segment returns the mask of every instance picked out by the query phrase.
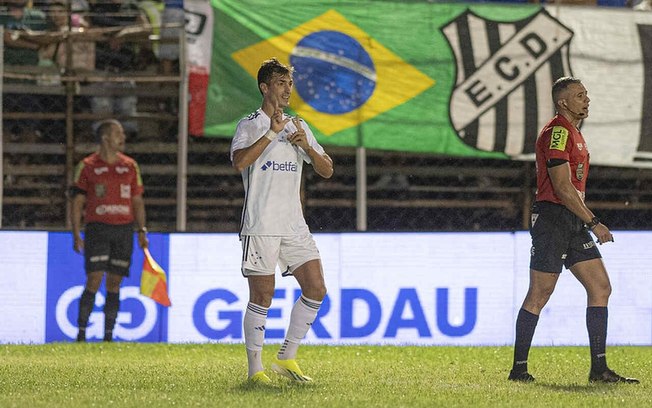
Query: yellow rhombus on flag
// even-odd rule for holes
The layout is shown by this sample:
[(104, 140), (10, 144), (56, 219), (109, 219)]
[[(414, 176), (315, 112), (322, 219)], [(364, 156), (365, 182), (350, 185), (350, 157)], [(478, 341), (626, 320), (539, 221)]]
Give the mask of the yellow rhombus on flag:
[(144, 254), (145, 254), (142, 271), (140, 289), (141, 294), (150, 298), (164, 306), (170, 306), (171, 304), (168, 293), (167, 286), (167, 281), (165, 272), (152, 257), (148, 249), (144, 247)]
[(331, 114), (317, 111), (304, 101), (294, 88), (290, 106), (297, 114), (305, 119), (327, 136), (360, 124), (412, 99), (435, 84), (435, 81), (405, 61), (378, 42), (335, 10), (330, 10), (322, 15), (278, 36), (264, 40), (233, 53), (231, 57), (255, 79), (262, 60), (276, 56), (282, 63), (289, 64), (290, 57), (295, 47), (300, 40), (311, 33), (326, 30), (341, 32), (355, 39), (361, 44), (365, 44), (365, 48), (375, 64), (376, 70), (376, 85), (372, 97), (361, 107), (345, 114)]

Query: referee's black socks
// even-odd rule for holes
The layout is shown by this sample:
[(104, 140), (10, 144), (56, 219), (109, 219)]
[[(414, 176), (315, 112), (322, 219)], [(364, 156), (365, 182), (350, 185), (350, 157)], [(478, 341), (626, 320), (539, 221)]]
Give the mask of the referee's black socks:
[(515, 373), (520, 373), (527, 372), (527, 362), (530, 348), (535, 330), (538, 322), (539, 316), (521, 308), (518, 315), (516, 323), (516, 329), (514, 353), (514, 360), (512, 370)]
[(77, 320), (79, 331), (77, 341), (85, 341), (85, 331), (88, 324), (89, 318), (94, 306), (96, 293), (90, 291), (85, 288), (80, 299), (78, 321)]
[(119, 292), (109, 292), (107, 291), (105, 307), (104, 306), (105, 322), (105, 330), (104, 341), (112, 341), (113, 330), (115, 325), (116, 320), (120, 305)]
[(602, 373), (607, 369), (606, 356), (606, 343), (607, 329), (608, 311), (607, 307), (588, 306), (586, 312), (586, 323), (588, 332), (591, 357), (591, 372), (598, 373)]

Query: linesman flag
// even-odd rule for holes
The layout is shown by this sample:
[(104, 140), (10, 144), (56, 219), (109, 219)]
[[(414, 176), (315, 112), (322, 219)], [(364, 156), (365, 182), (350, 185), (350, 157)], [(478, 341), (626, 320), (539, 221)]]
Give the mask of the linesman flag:
[(171, 304), (168, 293), (167, 286), (167, 281), (165, 272), (152, 257), (148, 249), (144, 247), (144, 259), (141, 277), (140, 293), (152, 299), (163, 306), (170, 306)]

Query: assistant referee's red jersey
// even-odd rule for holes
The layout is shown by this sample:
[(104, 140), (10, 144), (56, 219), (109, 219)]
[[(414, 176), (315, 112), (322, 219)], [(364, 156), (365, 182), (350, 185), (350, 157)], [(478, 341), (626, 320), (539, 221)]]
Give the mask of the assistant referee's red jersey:
[(86, 192), (86, 201), (84, 217), (86, 223), (95, 222), (116, 225), (131, 224), (134, 220), (132, 197), (141, 195), (144, 189), (139, 168), (135, 160), (124, 154), (118, 152), (118, 160), (111, 164), (106, 163), (97, 152), (83, 159), (77, 166), (74, 177), (74, 183), (76, 187)]
[(536, 201), (546, 201), (561, 204), (561, 200), (555, 194), (546, 163), (551, 159), (563, 159), (569, 163), (571, 172), (571, 182), (584, 201), (587, 180), (589, 171), (589, 153), (587, 145), (580, 131), (563, 116), (558, 114), (543, 128), (537, 139), (535, 148), (537, 177), (537, 184)]

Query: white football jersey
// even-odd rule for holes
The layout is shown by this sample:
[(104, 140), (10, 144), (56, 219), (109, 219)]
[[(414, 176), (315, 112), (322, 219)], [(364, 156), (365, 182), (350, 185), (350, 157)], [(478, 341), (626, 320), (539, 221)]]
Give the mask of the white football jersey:
[[(309, 231), (303, 215), (300, 199), (300, 190), (303, 162), (312, 162), (302, 148), (292, 145), (286, 138), (297, 130), (293, 122), (289, 121), (284, 128), (268, 146), (257, 160), (242, 172), (245, 196), (241, 222), (240, 235), (252, 235), (285, 236), (305, 233)], [(230, 154), (232, 162), (234, 152), (252, 145), (269, 130), (271, 119), (262, 109), (258, 110), (239, 122), (231, 145)], [(324, 154), (324, 149), (320, 146), (306, 123), (301, 121), (310, 145), (318, 154)]]

